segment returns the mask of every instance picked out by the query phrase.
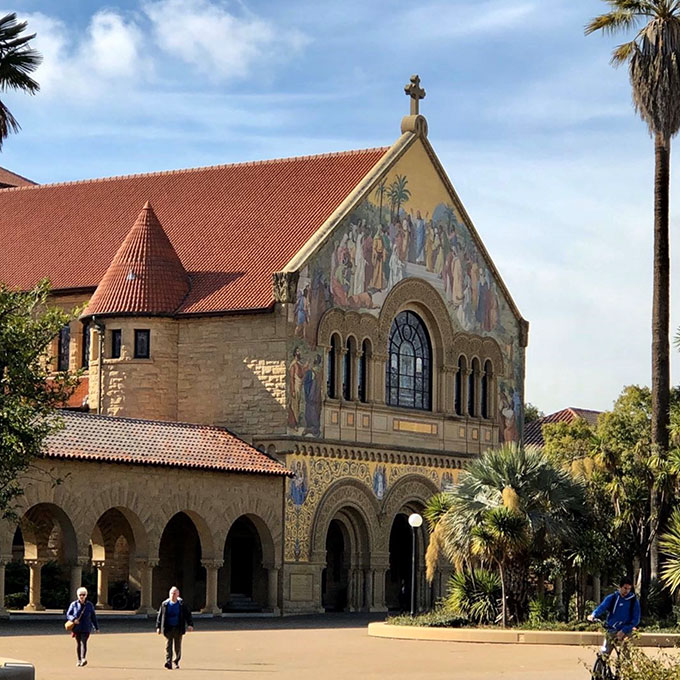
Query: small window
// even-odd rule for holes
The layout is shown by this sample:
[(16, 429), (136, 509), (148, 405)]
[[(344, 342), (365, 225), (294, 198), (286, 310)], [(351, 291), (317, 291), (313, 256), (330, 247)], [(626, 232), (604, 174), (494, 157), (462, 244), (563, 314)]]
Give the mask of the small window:
[(85, 323), (83, 328), (82, 345), (82, 351), (81, 364), (83, 368), (89, 368), (90, 346), (90, 327), (89, 323)]
[(472, 362), (472, 369), (468, 375), (468, 415), (474, 417), (479, 417), (477, 406), (479, 371), (479, 361), (475, 358)]
[(327, 394), (329, 398), (336, 398), (336, 360), (338, 348), (338, 343), (337, 336), (333, 335), (331, 339), (331, 347), (327, 355)]
[(491, 361), (487, 360), (484, 365), (484, 372), (482, 376), (481, 389), (481, 404), (482, 412), (481, 414), (483, 418), (488, 419), (491, 415), (492, 406), (491, 401), (491, 393), (490, 389), (493, 373)]
[(60, 329), (58, 343), (58, 371), (67, 371), (69, 368), (70, 358), (69, 354), (70, 350), (70, 326), (67, 324)]
[(362, 344), (362, 349), (358, 367), (358, 395), (360, 402), (365, 403), (368, 401), (367, 396), (368, 365), (370, 350), (370, 346), (367, 340), (364, 340)]
[(463, 381), (463, 377), (465, 369), (465, 359), (461, 356), (458, 362), (458, 369), (455, 375), (454, 392), (454, 408), (455, 414), (461, 416), (463, 413), (463, 397), (462, 393)]
[(148, 359), (150, 356), (150, 330), (146, 329), (135, 329), (134, 334), (134, 358)]
[(111, 331), (111, 358), (120, 358), (121, 356), (122, 334), (121, 329), (116, 329)]

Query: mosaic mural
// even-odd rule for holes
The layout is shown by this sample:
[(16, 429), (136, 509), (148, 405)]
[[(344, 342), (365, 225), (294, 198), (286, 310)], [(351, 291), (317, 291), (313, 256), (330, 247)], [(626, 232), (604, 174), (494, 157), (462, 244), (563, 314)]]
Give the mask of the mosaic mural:
[(312, 262), (301, 271), (294, 310), (295, 338), (291, 347), (288, 377), (288, 428), (290, 434), (317, 437), (321, 434), (321, 407), (323, 395), (323, 352), (315, 347), (316, 330), (326, 309), (337, 307), (377, 315), (390, 290), (405, 277), (417, 277), (428, 282), (439, 291), (448, 308), (455, 329), (494, 338), (502, 349), (506, 373), (499, 377), (498, 419), (501, 441), (517, 440), (520, 432), (523, 376), (523, 352), (519, 345), (518, 323), (493, 274), (422, 146), (416, 144), (407, 153), (343, 222)]
[(368, 492), (372, 492), (378, 501), (383, 501), (392, 487), (405, 475), (415, 474), (429, 478), (437, 488), (446, 489), (451, 488), (457, 481), (459, 470), (427, 468), (413, 465), (368, 462), (331, 458), (312, 457), (300, 455), (287, 461), (295, 475), (287, 482), (286, 506), (285, 558), (288, 561), (306, 561), (309, 556), (312, 523), (314, 516), (325, 493), (334, 482), (343, 478), (357, 480), (364, 484)]

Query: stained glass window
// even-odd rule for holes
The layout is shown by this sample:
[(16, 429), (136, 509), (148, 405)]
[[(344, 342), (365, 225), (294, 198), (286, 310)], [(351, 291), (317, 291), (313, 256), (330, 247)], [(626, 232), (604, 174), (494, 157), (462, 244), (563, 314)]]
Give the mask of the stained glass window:
[(69, 369), (70, 357), (70, 326), (67, 324), (61, 328), (58, 338), (58, 371), (66, 371)]
[(386, 375), (386, 401), (388, 405), (427, 410), (431, 410), (431, 346), (428, 334), (424, 324), (418, 315), (410, 311), (403, 311), (396, 316), (391, 328), (388, 348), (389, 357)]

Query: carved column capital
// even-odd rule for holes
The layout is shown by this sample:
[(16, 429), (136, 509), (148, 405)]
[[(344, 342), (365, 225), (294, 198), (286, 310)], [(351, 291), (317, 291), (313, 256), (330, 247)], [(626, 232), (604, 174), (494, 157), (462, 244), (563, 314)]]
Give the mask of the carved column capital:
[(214, 559), (207, 559), (205, 560), (201, 560), (201, 566), (207, 569), (218, 569), (222, 568), (224, 564), (224, 560)]

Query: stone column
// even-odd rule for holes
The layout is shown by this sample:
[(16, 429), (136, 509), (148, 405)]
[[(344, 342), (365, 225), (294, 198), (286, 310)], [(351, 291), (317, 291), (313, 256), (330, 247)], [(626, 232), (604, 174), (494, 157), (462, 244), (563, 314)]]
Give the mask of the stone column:
[(141, 590), (140, 605), (136, 613), (151, 616), (156, 613), (152, 603), (153, 585), (153, 568), (158, 566), (159, 560), (155, 558), (138, 560), (137, 563), (141, 577)]
[(364, 574), (364, 570), (357, 568), (355, 571), (355, 606), (357, 611), (364, 611), (366, 608)]
[(85, 557), (80, 557), (76, 559), (75, 564), (71, 565), (70, 584), (70, 592), (71, 600), (77, 599), (77, 589), (82, 586), (82, 568), (89, 562), (89, 558)]
[(45, 607), (41, 603), (41, 569), (46, 560), (36, 559), (24, 560), (29, 568), (29, 602), (24, 608), (25, 611), (44, 611)]
[(278, 605), (278, 590), (279, 583), (278, 579), (279, 573), (279, 569), (275, 567), (268, 567), (268, 606), (275, 614), (280, 612)]
[(101, 610), (109, 610), (112, 608), (108, 601), (109, 568), (104, 561), (97, 561), (92, 563), (97, 570), (97, 602), (96, 609)]
[(7, 561), (0, 559), (0, 619), (9, 619), (9, 613), (5, 607), (4, 603), (5, 601), (5, 568)]
[(373, 599), (373, 593), (374, 587), (373, 582), (374, 570), (368, 568), (363, 571), (364, 589), (364, 605), (366, 611), (372, 611)]
[(370, 605), (369, 611), (374, 612), (386, 612), (387, 608), (385, 600), (385, 578), (387, 570), (387, 566), (376, 566), (373, 570), (373, 575), (372, 579), (373, 583), (373, 599)]
[(355, 611), (355, 568), (350, 566), (348, 569), (347, 586), (347, 594), (346, 611), (352, 612)]
[(202, 614), (209, 614), (213, 616), (217, 616), (221, 615), (222, 611), (217, 602), (218, 590), (218, 571), (223, 565), (223, 560), (203, 560), (201, 563), (206, 570), (206, 602), (204, 608), (200, 610)]

